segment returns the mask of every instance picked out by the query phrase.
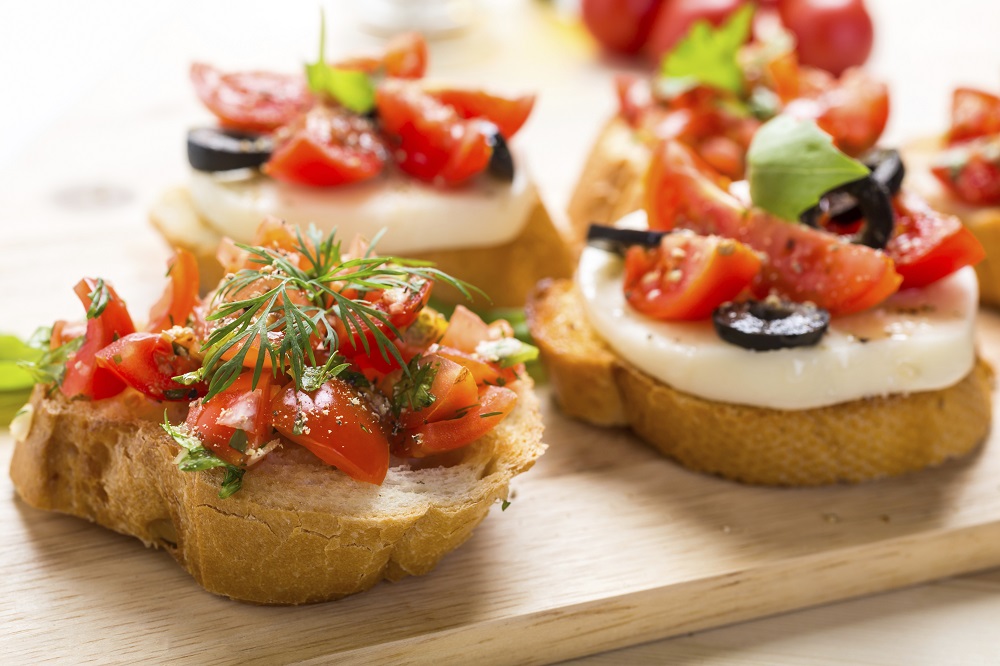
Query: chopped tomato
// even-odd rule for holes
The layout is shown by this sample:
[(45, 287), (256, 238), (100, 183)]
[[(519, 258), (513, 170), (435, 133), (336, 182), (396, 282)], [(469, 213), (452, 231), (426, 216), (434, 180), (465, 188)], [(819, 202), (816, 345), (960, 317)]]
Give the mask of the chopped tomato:
[(277, 132), (279, 142), (269, 161), (262, 166), (265, 172), (278, 180), (312, 186), (330, 186), (357, 182), (369, 179), (380, 173), (387, 159), (387, 152), (370, 119), (340, 109), (317, 105), (306, 114), (297, 118)]
[(355, 57), (339, 61), (333, 66), (340, 68), (359, 70), (372, 74), (378, 73), (381, 69), (386, 76), (411, 79), (422, 78), (425, 72), (428, 58), (426, 42), (420, 33), (412, 32), (394, 36), (388, 43), (382, 57), (370, 56)]
[[(123, 391), (126, 385), (119, 377), (97, 364), (96, 353), (120, 337), (135, 332), (135, 327), (124, 303), (110, 285), (102, 282), (104, 292), (102, 299), (107, 298), (102, 313), (94, 317), (88, 317), (84, 343), (78, 350), (68, 357), (66, 371), (60, 390), (66, 396), (71, 398), (82, 396), (96, 400), (112, 397)], [(86, 309), (91, 309), (94, 294), (99, 294), (98, 280), (84, 277), (73, 289)]]
[(1000, 97), (982, 91), (969, 88), (959, 88), (954, 91), (951, 112), (951, 127), (946, 138), (949, 143), (955, 143), (983, 136), (1000, 133)]
[(922, 199), (911, 193), (902, 192), (892, 200), (896, 216), (894, 234), (886, 249), (886, 253), (894, 260), (896, 269), (903, 277), (902, 288), (921, 287), (934, 282), (966, 266), (974, 265), (984, 258), (985, 252), (981, 244), (957, 217), (940, 213), (930, 208)]
[(158, 333), (136, 332), (121, 337), (97, 352), (96, 359), (99, 366), (112, 372), (129, 386), (156, 400), (179, 401), (190, 401), (208, 392), (204, 383), (188, 386), (175, 382), (172, 378), (196, 370), (202, 365), (184, 352), (177, 353), (170, 339)]
[(244, 372), (224, 391), (214, 396), (209, 401), (199, 400), (191, 405), (186, 424), (216, 456), (232, 464), (240, 465), (248, 462), (246, 452), (258, 448), (272, 438), (271, 418), (272, 380), (270, 373), (263, 373), (256, 387), (253, 387), (253, 372)]
[(939, 155), (931, 169), (935, 177), (952, 193), (961, 200), (974, 205), (1000, 205), (1000, 133), (994, 135), (977, 138), (951, 147)]
[[(430, 366), (435, 373), (429, 389), (430, 394), (434, 396), (434, 401), (428, 406), (416, 411), (404, 402), (398, 418), (400, 425), (403, 429), (411, 429), (430, 422), (453, 418), (461, 411), (478, 404), (478, 388), (473, 374), (464, 366), (440, 354), (427, 354), (418, 361), (420, 366)], [(400, 369), (394, 376), (387, 378), (387, 386), (393, 386), (403, 377)], [(386, 394), (393, 395), (391, 388)]]
[(379, 484), (384, 480), (389, 464), (389, 446), (377, 413), (358, 392), (339, 379), (332, 379), (313, 392), (296, 390), (294, 383), (285, 386), (275, 397), (271, 405), (274, 427), (285, 437), (309, 450), (324, 462), (336, 467), (358, 481)]
[(506, 140), (512, 138), (526, 121), (531, 112), (535, 102), (535, 94), (511, 98), (490, 94), (480, 90), (446, 89), (428, 91), (434, 98), (451, 107), (464, 119), (483, 118), (493, 123)]
[[(391, 339), (397, 337), (392, 327), (399, 331), (413, 323), (429, 299), (433, 283), (429, 280), (417, 279), (410, 282), (409, 288), (398, 287), (388, 290), (372, 291), (365, 295), (363, 301), (365, 305), (381, 313), (389, 324), (374, 316), (370, 316), (377, 329)], [(337, 332), (340, 342), (339, 351), (350, 359), (359, 356), (367, 356), (371, 362), (385, 361), (378, 350), (376, 334), (362, 322), (348, 314), (347, 318), (351, 323), (349, 330), (340, 316), (329, 317), (331, 324)], [(390, 359), (387, 371), (398, 365)]]
[(503, 386), (517, 379), (517, 367), (502, 368), (497, 364), (484, 360), (476, 354), (462, 351), (449, 347), (440, 345), (432, 348), (435, 354), (460, 364), (471, 372), (477, 386), (496, 385)]
[(450, 451), (470, 444), (490, 431), (512, 411), (517, 401), (517, 394), (510, 389), (494, 386), (490, 386), (481, 392), (478, 403), (463, 412), (465, 416), (432, 422), (407, 431), (402, 441), (396, 448), (397, 454), (411, 457), (422, 457)]
[(457, 185), (480, 173), (487, 167), (493, 150), (491, 145), (494, 127), (490, 122), (479, 119), (462, 119), (456, 110), (442, 103), (418, 87), (390, 80), (377, 87), (376, 102), (383, 129), (394, 141), (398, 166), (405, 172), (419, 179), (449, 185)]
[(892, 260), (882, 252), (864, 246), (847, 243), (833, 234), (778, 219), (762, 211), (747, 211), (737, 200), (721, 189), (704, 174), (697, 158), (688, 148), (677, 142), (664, 142), (654, 155), (647, 178), (647, 208), (650, 226), (657, 229), (687, 228), (704, 235), (715, 234), (738, 240), (765, 255), (762, 268), (755, 281), (754, 292), (765, 296), (772, 290), (799, 302), (810, 301), (834, 314), (848, 314), (874, 306), (896, 291), (902, 279), (894, 269)]
[(624, 288), (627, 301), (639, 311), (653, 318), (665, 320), (696, 320), (708, 317), (716, 307), (734, 298), (747, 288), (760, 270), (761, 261), (753, 250), (739, 242), (717, 236), (701, 236), (691, 233), (678, 232), (663, 237), (660, 245), (653, 248), (631, 247), (626, 254)]
[(490, 328), (479, 316), (463, 305), (459, 304), (455, 308), (448, 323), (448, 327), (440, 341), (441, 346), (450, 347), (468, 353), (473, 353), (480, 342), (491, 339)]
[(198, 298), (199, 276), (197, 261), (193, 254), (182, 248), (177, 248), (174, 256), (168, 264), (168, 275), (170, 279), (160, 300), (151, 308), (147, 328), (150, 332), (157, 332), (170, 328), (175, 325), (185, 325), (193, 310)]
[(302, 76), (258, 71), (224, 74), (214, 67), (203, 63), (193, 63), (189, 73), (197, 94), (203, 103), (217, 116), (223, 125), (236, 129), (265, 132), (271, 131), (290, 122), (297, 116), (309, 109), (314, 100)]

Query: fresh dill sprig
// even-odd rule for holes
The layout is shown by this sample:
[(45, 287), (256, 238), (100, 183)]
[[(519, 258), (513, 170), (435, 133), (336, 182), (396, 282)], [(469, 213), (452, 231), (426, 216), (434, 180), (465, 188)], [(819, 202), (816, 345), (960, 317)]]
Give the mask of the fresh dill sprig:
[[(348, 344), (362, 347), (366, 355), (372, 355), (370, 336), (381, 359), (407, 366), (389, 335), (398, 338), (399, 332), (386, 313), (364, 298), (369, 292), (399, 289), (408, 295), (420, 291), (426, 281), (440, 281), (457, 289), (467, 298), (481, 291), (434, 268), (431, 263), (373, 254), (379, 235), (374, 239), (364, 256), (345, 260), (335, 231), (325, 236), (311, 226), (305, 238), (299, 230), (294, 251), (308, 268), (300, 268), (287, 252), (238, 244), (250, 257), (252, 267), (243, 269), (228, 278), (215, 294), (208, 322), (219, 322), (204, 344), (206, 373), (210, 378), (206, 401), (229, 387), (243, 370), (249, 354), (255, 349), (253, 387), (257, 385), (266, 367), (288, 371), (300, 389), (314, 385), (318, 376), (326, 380), (347, 367), (342, 358), (331, 362), (342, 343), (340, 336), (346, 333)], [(317, 346), (325, 351), (330, 360), (317, 361)]]
[(432, 362), (420, 363), (421, 357), (416, 355), (407, 366), (408, 373), (393, 386), (393, 392), (391, 401), (393, 414), (398, 417), (404, 408), (408, 408), (412, 413), (430, 406), (436, 401), (437, 397), (430, 390), (438, 371), (438, 367)]

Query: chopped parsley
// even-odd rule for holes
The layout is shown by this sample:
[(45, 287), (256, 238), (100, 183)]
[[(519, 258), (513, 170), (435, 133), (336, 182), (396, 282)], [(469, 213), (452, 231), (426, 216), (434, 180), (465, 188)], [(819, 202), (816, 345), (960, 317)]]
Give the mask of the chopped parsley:
[(430, 390), (438, 371), (438, 367), (431, 362), (420, 363), (421, 358), (417, 356), (412, 359), (407, 366), (408, 371), (393, 388), (392, 402), (392, 409), (394, 416), (398, 417), (405, 407), (414, 413), (435, 403), (436, 397)]
[[(183, 426), (174, 426), (170, 424), (165, 411), (162, 428), (183, 449), (174, 461), (181, 471), (190, 472), (202, 471), (220, 467), (225, 468), (225, 473), (220, 489), (219, 498), (225, 499), (241, 489), (243, 476), (246, 470), (226, 462), (217, 457), (204, 447), (200, 439), (191, 433)], [(244, 432), (244, 450), (246, 436)], [(231, 439), (230, 445), (234, 444)]]

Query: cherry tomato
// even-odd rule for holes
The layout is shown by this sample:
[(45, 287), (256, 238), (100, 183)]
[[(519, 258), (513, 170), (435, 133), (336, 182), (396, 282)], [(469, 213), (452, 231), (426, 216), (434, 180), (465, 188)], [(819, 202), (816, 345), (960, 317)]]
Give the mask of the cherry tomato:
[[(112, 397), (123, 391), (126, 385), (119, 377), (97, 363), (96, 354), (116, 339), (134, 332), (135, 328), (125, 304), (110, 285), (105, 283), (107, 302), (101, 314), (87, 320), (84, 344), (67, 359), (66, 372), (59, 389), (67, 397), (83, 396), (96, 400)], [(84, 278), (73, 289), (86, 309), (92, 306), (92, 294), (97, 291), (98, 281), (91, 278)]]
[(934, 175), (953, 195), (970, 204), (982, 206), (1000, 204), (1000, 133), (992, 136), (985, 136), (952, 146), (938, 156), (931, 170)]
[(389, 446), (377, 413), (358, 392), (339, 379), (332, 379), (313, 392), (296, 390), (294, 383), (285, 386), (272, 400), (273, 425), (283, 436), (309, 450), (325, 463), (336, 467), (358, 481), (379, 484), (384, 480), (389, 464)]
[(189, 73), (198, 97), (219, 119), (222, 125), (236, 129), (265, 132), (273, 130), (292, 121), (296, 117), (310, 108), (314, 100), (302, 76), (267, 72), (244, 72), (224, 74), (214, 67), (203, 63), (194, 63)]
[(947, 137), (948, 143), (954, 143), (987, 135), (1000, 134), (1000, 97), (978, 90), (967, 88), (959, 88), (954, 91), (951, 112), (951, 126)]
[(421, 180), (449, 185), (457, 185), (482, 172), (488, 164), (492, 153), (493, 123), (479, 119), (462, 119), (456, 110), (442, 103), (417, 87), (390, 80), (379, 86), (376, 95), (377, 108), (383, 129), (394, 140), (398, 166), (405, 172)]
[(850, 314), (878, 304), (898, 289), (902, 279), (894, 269), (892, 260), (882, 252), (860, 245), (846, 243), (835, 235), (778, 219), (762, 211), (746, 211), (738, 201), (721, 189), (705, 175), (692, 151), (678, 142), (664, 142), (654, 155), (647, 178), (647, 202), (650, 227), (659, 229), (686, 228), (701, 234), (716, 234), (737, 240), (764, 254), (764, 263), (754, 283), (754, 292), (764, 297), (772, 290), (797, 302), (811, 301), (834, 314)]
[(158, 333), (136, 332), (119, 338), (96, 353), (96, 359), (99, 366), (112, 372), (129, 386), (156, 400), (177, 401), (190, 401), (208, 392), (204, 383), (188, 386), (175, 382), (172, 378), (196, 370), (202, 364), (183, 353), (177, 353), (170, 339)]
[[(246, 452), (258, 448), (272, 438), (271, 416), (272, 380), (270, 373), (264, 372), (254, 389), (253, 384), (253, 372), (244, 372), (224, 391), (214, 396), (209, 401), (199, 400), (191, 405), (186, 424), (216, 456), (232, 464), (239, 465), (245, 464), (248, 459)], [(241, 451), (230, 445), (241, 440), (236, 436), (238, 429), (246, 435), (246, 451)]]
[(400, 78), (415, 79), (423, 77), (425, 72), (428, 58), (426, 42), (420, 33), (412, 32), (400, 34), (394, 37), (388, 42), (382, 56), (365, 56), (345, 59), (337, 62), (334, 66), (339, 68), (360, 70), (373, 74), (383, 72), (387, 76)]
[(443, 103), (452, 107), (462, 119), (481, 118), (488, 120), (494, 124), (505, 139), (513, 137), (526, 121), (532, 110), (535, 102), (535, 95), (527, 95), (511, 98), (490, 94), (480, 90), (442, 89), (430, 91), (431, 96)]
[(666, 54), (685, 36), (696, 21), (704, 19), (714, 26), (719, 26), (738, 8), (749, 0), (668, 0), (657, 14), (649, 34), (644, 50), (654, 63), (658, 65)]
[(872, 20), (862, 0), (781, 0), (778, 4), (778, 11), (784, 24), (795, 36), (796, 43), (795, 48), (803, 64), (823, 69), (838, 76), (849, 67), (863, 65), (871, 52), (873, 35)]
[(641, 50), (646, 41), (660, 8), (664, 4), (663, 0), (583, 0), (581, 4), (582, 19), (588, 30), (603, 47), (612, 52), (628, 55), (636, 54)]
[(380, 173), (387, 159), (387, 151), (370, 120), (340, 109), (317, 105), (306, 114), (297, 118), (291, 123), (281, 128), (276, 135), (279, 142), (269, 161), (262, 168), (270, 176), (286, 182), (323, 187), (357, 182), (369, 179)]
[(197, 261), (193, 254), (182, 248), (177, 248), (174, 256), (168, 264), (168, 275), (170, 279), (160, 300), (151, 308), (147, 328), (150, 332), (158, 332), (176, 325), (184, 326), (189, 318), (198, 299), (199, 277)]
[(626, 254), (624, 288), (628, 303), (644, 314), (660, 320), (695, 320), (707, 318), (722, 303), (733, 299), (749, 286), (761, 268), (761, 261), (753, 250), (739, 242), (717, 236), (701, 236), (691, 233), (678, 232), (663, 237), (660, 245), (653, 248), (631, 247)]
[(894, 260), (896, 269), (903, 277), (902, 288), (921, 287), (934, 282), (966, 266), (974, 265), (984, 258), (985, 252), (981, 244), (957, 217), (940, 213), (930, 208), (922, 199), (912, 193), (902, 192), (892, 200), (896, 216), (894, 234), (886, 248), (886, 253)]
[(409, 457), (422, 457), (450, 451), (470, 444), (490, 431), (512, 411), (517, 401), (517, 394), (509, 389), (490, 385), (480, 393), (478, 404), (465, 411), (462, 417), (436, 421), (405, 431), (405, 438), (395, 448), (398, 454)]

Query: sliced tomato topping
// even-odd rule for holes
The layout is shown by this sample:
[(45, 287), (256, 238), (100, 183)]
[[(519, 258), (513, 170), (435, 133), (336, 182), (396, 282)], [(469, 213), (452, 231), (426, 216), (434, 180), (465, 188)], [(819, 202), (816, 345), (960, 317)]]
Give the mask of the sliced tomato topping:
[(930, 208), (922, 199), (912, 193), (902, 192), (894, 198), (893, 204), (896, 216), (894, 234), (886, 249), (887, 254), (894, 260), (896, 269), (903, 278), (902, 288), (921, 287), (934, 282), (966, 266), (974, 265), (984, 258), (985, 252), (981, 244), (957, 217), (940, 213)]
[(175, 381), (173, 377), (197, 370), (201, 364), (182, 351), (176, 350), (170, 339), (158, 333), (136, 332), (119, 338), (96, 353), (96, 359), (99, 366), (110, 371), (131, 387), (156, 400), (177, 401), (190, 401), (207, 394), (207, 387), (203, 382), (188, 387)]
[(526, 121), (532, 110), (535, 102), (535, 95), (528, 95), (512, 98), (490, 94), (480, 90), (447, 89), (429, 90), (432, 97), (453, 108), (462, 119), (482, 118), (492, 122), (506, 139), (513, 137)]
[(253, 372), (244, 372), (224, 391), (214, 396), (206, 402), (202, 400), (192, 403), (187, 419), (186, 424), (216, 456), (232, 464), (241, 465), (247, 462), (246, 452), (258, 448), (272, 438), (271, 416), (272, 376), (266, 372), (262, 374), (257, 386), (253, 388)]
[(332, 379), (313, 392), (296, 390), (294, 383), (285, 386), (275, 397), (271, 405), (274, 427), (286, 438), (306, 448), (324, 462), (336, 467), (358, 481), (379, 484), (384, 480), (389, 464), (389, 446), (377, 413), (357, 391), (341, 380)]
[(441, 453), (463, 447), (475, 441), (490, 431), (512, 411), (517, 401), (517, 394), (509, 389), (490, 385), (480, 393), (478, 403), (465, 410), (454, 418), (435, 421), (406, 431), (404, 439), (397, 447), (398, 453), (410, 457), (422, 457)]
[(332, 186), (357, 182), (369, 179), (380, 173), (387, 159), (387, 151), (370, 120), (343, 110), (317, 105), (306, 114), (297, 118), (278, 132), (279, 144), (263, 169), (269, 175), (281, 181), (313, 186)]
[(199, 277), (197, 261), (193, 254), (182, 248), (177, 248), (174, 256), (168, 264), (168, 275), (170, 279), (160, 300), (151, 308), (147, 330), (157, 332), (170, 328), (175, 325), (185, 325), (198, 300)]
[[(421, 409), (414, 410), (404, 402), (398, 420), (403, 429), (411, 429), (430, 422), (454, 418), (462, 411), (474, 406), (478, 403), (478, 388), (473, 374), (464, 366), (442, 355), (436, 354), (427, 354), (418, 361), (420, 366), (430, 366), (435, 374), (429, 389), (430, 394), (434, 396), (434, 401), (428, 406)], [(395, 384), (402, 378), (402, 371), (398, 371), (395, 376), (387, 379), (390, 386)], [(391, 388), (387, 394), (393, 395)]]
[(977, 138), (951, 147), (939, 154), (932, 167), (932, 173), (952, 193), (961, 200), (974, 205), (993, 205), (1000, 204), (1000, 134)]
[(453, 348), (462, 352), (473, 353), (480, 342), (491, 339), (491, 328), (479, 316), (463, 305), (459, 304), (455, 308), (449, 321), (448, 327), (440, 341), (441, 346)]
[(194, 63), (189, 73), (197, 94), (203, 103), (217, 116), (223, 125), (236, 129), (265, 132), (273, 130), (292, 121), (295, 117), (308, 110), (313, 103), (313, 98), (303, 78), (299, 75), (259, 72), (223, 73), (214, 67), (203, 63)]
[(1000, 97), (982, 91), (969, 88), (959, 88), (954, 91), (951, 112), (951, 126), (947, 136), (948, 143), (954, 143), (988, 135), (1000, 133)]
[[(413, 323), (429, 298), (434, 283), (428, 280), (416, 279), (411, 281), (409, 288), (398, 287), (393, 289), (368, 292), (363, 299), (355, 295), (349, 296), (363, 301), (364, 305), (381, 313), (397, 332)], [(338, 334), (340, 341), (339, 352), (350, 358), (362, 355), (368, 356), (373, 360), (382, 358), (377, 345), (376, 334), (363, 322), (348, 314), (349, 328), (345, 326), (342, 317), (330, 317), (330, 322)], [(379, 331), (391, 339), (397, 337), (390, 326), (377, 317), (370, 315), (371, 320)]]
[(383, 129), (394, 141), (398, 166), (405, 172), (421, 180), (449, 185), (457, 185), (482, 172), (488, 165), (492, 152), (491, 144), (494, 127), (490, 122), (475, 118), (463, 120), (455, 109), (439, 101), (416, 86), (390, 80), (377, 87), (376, 102)]
[[(97, 364), (96, 353), (120, 337), (135, 332), (135, 327), (124, 303), (111, 286), (105, 283), (101, 297), (106, 302), (100, 314), (87, 320), (84, 344), (68, 358), (65, 375), (59, 390), (69, 398), (81, 396), (97, 400), (114, 396), (123, 391), (126, 385), (119, 377)], [(74, 290), (85, 308), (90, 309), (93, 304), (92, 294), (100, 294), (97, 279), (85, 278), (75, 286)]]
[(753, 250), (739, 242), (717, 236), (700, 236), (693, 233), (678, 232), (664, 237), (656, 248), (631, 247), (626, 254), (624, 288), (627, 301), (639, 311), (653, 318), (667, 320), (696, 320), (708, 317), (716, 307), (734, 298), (749, 286), (761, 268), (761, 261)]
[(345, 59), (337, 62), (334, 66), (340, 68), (358, 70), (373, 74), (383, 72), (387, 76), (399, 78), (416, 79), (424, 76), (428, 58), (426, 42), (420, 33), (411, 32), (401, 34), (394, 37), (387, 43), (385, 51), (382, 56), (365, 56)]

